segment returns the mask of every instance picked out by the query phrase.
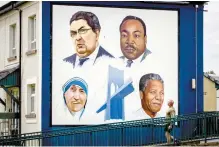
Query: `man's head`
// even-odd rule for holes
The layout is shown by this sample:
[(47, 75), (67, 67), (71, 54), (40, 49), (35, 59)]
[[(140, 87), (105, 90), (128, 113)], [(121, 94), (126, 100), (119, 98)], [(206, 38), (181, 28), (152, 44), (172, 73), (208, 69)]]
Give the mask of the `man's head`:
[(88, 87), (86, 83), (83, 79), (76, 77), (71, 79), (64, 84), (63, 89), (64, 99), (66, 104), (68, 108), (71, 112), (77, 112), (85, 108), (86, 103), (87, 99), (87, 95), (88, 91), (87, 92)]
[(168, 102), (168, 106), (171, 107), (173, 106), (174, 102), (173, 100), (169, 100)]
[(147, 39), (146, 30), (146, 26), (143, 20), (142, 19), (135, 16), (126, 16), (120, 25), (120, 44), (121, 50), (123, 54), (127, 59), (134, 60), (138, 58), (140, 56), (145, 52)]
[(70, 34), (73, 41), (73, 43), (75, 46), (76, 52), (79, 57), (82, 58), (89, 56), (90, 54), (94, 52), (94, 51), (98, 45), (98, 41), (101, 27), (97, 16), (94, 14), (90, 12), (82, 11), (78, 11), (77, 13), (73, 14), (72, 18), (70, 20)]
[(162, 106), (164, 99), (164, 83), (162, 79), (158, 74), (150, 73), (141, 77), (139, 84), (140, 95), (142, 106), (142, 107), (146, 113), (152, 117), (156, 115), (157, 112), (159, 112)]

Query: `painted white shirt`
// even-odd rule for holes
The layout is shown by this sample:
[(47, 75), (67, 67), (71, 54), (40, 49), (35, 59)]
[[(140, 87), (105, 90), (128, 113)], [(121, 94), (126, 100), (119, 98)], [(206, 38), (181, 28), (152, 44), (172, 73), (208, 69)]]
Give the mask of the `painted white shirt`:
[[(150, 50), (146, 49), (146, 51), (140, 56), (136, 59), (131, 61), (133, 61), (133, 62), (130, 67), (126, 67), (128, 68), (132, 68), (138, 66), (139, 66), (147, 60), (149, 60), (146, 58), (150, 58), (150, 57), (152, 53)], [(127, 63), (129, 59), (127, 59), (124, 55), (123, 57), (123, 61), (125, 68), (127, 65)]]
[[(135, 119), (150, 119), (151, 117), (145, 112), (143, 108), (141, 108), (139, 109), (133, 113)], [(154, 118), (156, 118), (160, 117), (160, 115), (158, 112)]]
[[(136, 64), (140, 63), (142, 58), (144, 54), (141, 55), (141, 56), (134, 60), (132, 60), (133, 62), (131, 65), (131, 67), (136, 65)], [(124, 61), (124, 65), (126, 66), (129, 59), (128, 60), (125, 56)]]

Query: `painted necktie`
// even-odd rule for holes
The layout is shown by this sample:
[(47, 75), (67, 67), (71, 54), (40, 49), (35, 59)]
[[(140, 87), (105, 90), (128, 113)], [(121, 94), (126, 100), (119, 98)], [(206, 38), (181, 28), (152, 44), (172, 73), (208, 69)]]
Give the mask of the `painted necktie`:
[(84, 62), (88, 60), (90, 58), (80, 58), (79, 61), (79, 66), (81, 66), (85, 63)]
[(128, 61), (127, 59), (127, 63), (126, 67), (131, 67), (131, 65), (133, 62), (133, 61), (129, 59)]

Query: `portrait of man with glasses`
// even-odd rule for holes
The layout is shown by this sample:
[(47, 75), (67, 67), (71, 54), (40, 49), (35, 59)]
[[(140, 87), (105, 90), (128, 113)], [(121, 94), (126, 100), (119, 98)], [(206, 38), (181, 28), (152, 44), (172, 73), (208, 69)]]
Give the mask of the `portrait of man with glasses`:
[(73, 64), (73, 68), (83, 66), (84, 63), (88, 62), (94, 65), (96, 60), (101, 57), (105, 56), (107, 57), (114, 58), (113, 56), (102, 47), (99, 44), (99, 38), (101, 27), (97, 16), (94, 14), (90, 12), (83, 11), (79, 11), (72, 15), (72, 16), (70, 20), (70, 35), (73, 42), (74, 47), (76, 51), (76, 53), (62, 60), (69, 63)]

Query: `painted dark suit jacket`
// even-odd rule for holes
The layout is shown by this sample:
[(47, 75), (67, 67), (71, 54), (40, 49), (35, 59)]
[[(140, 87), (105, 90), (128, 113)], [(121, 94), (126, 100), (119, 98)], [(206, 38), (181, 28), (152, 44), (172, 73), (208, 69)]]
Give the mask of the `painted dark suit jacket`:
[[(95, 64), (95, 62), (98, 58), (102, 56), (106, 56), (112, 58), (114, 58), (114, 56), (113, 56), (102, 47), (100, 45), (99, 50), (97, 54), (96, 58), (93, 64)], [(75, 66), (76, 58), (77, 54), (76, 53), (72, 55), (63, 59), (63, 61), (68, 62), (72, 64), (73, 64), (73, 69)]]

